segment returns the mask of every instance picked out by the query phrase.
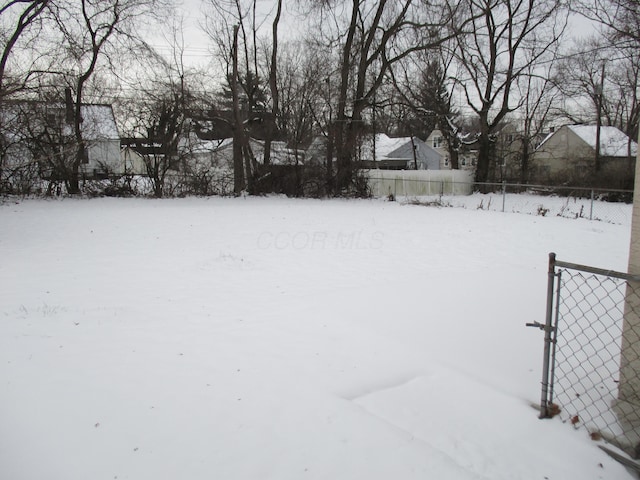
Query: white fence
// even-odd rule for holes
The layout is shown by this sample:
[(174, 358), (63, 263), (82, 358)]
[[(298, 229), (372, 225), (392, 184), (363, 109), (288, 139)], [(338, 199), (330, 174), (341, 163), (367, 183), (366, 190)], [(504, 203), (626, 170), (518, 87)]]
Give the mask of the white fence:
[(376, 170), (364, 170), (368, 179), (371, 193), (374, 197), (392, 196), (411, 196), (409, 197), (440, 195), (470, 195), (473, 191), (473, 172), (460, 170)]

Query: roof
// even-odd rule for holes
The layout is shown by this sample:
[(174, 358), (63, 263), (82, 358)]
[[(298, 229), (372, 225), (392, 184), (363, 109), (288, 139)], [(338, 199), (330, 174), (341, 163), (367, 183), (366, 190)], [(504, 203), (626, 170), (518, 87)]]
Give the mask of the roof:
[(412, 159), (415, 151), (420, 158), (439, 163), (442, 156), (440, 153), (420, 139), (414, 137), (413, 140), (409, 137), (408, 141), (386, 155), (389, 158), (408, 158)]
[(375, 137), (375, 141), (376, 157), (387, 157), (391, 153), (407, 143), (411, 141), (411, 137), (400, 137), (394, 138), (390, 137), (385, 134), (377, 134)]
[[(64, 103), (35, 101), (23, 100), (25, 101), (13, 101), (4, 103), (1, 113), (4, 121), (19, 122), (21, 118), (24, 124), (31, 124), (31, 129), (44, 129), (50, 121), (46, 118), (52, 113), (53, 121), (60, 125), (63, 135), (73, 135), (73, 126), (65, 121), (66, 108)], [(82, 122), (81, 127), (84, 140), (119, 140), (119, 134), (112, 107), (106, 104), (82, 104), (81, 109)]]
[[(375, 159), (379, 160), (383, 158), (394, 158), (396, 153), (404, 146), (411, 144), (412, 140), (417, 143), (425, 143), (417, 137), (390, 137), (385, 134), (375, 134)], [(362, 145), (361, 158), (364, 160), (369, 160), (374, 158), (373, 141), (373, 137), (369, 136)]]
[[(600, 155), (608, 157), (627, 157), (628, 153), (628, 149), (629, 137), (617, 128), (610, 126), (600, 126)], [(582, 140), (595, 150), (597, 134), (597, 126), (585, 125), (572, 125), (567, 127), (582, 139)], [(631, 154), (636, 156), (637, 146), (636, 142), (631, 141)]]
[(87, 104), (81, 106), (81, 113), (83, 120), (82, 125), (83, 129), (83, 133), (90, 137), (90, 139), (119, 139), (119, 134), (113, 111), (111, 105), (95, 104)]
[(212, 140), (200, 138), (195, 132), (191, 132), (187, 137), (181, 137), (179, 143), (179, 149), (185, 153), (210, 153), (227, 147), (232, 145), (233, 141), (231, 138), (223, 139), (214, 139)]
[[(271, 152), (270, 163), (277, 166), (288, 165), (296, 165), (304, 163), (304, 152), (288, 148), (285, 142), (279, 141), (271, 141)], [(199, 141), (202, 143), (196, 143), (197, 147), (193, 152), (197, 153), (201, 152), (220, 153), (231, 150), (233, 146), (233, 138), (209, 141)], [(264, 151), (265, 141), (249, 138), (249, 144), (252, 150), (256, 160), (261, 164), (264, 160)]]

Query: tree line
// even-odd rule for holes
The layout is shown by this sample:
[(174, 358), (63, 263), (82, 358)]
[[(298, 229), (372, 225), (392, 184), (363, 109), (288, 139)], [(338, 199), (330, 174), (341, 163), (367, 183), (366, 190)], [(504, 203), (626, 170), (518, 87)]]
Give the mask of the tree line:
[[(0, 171), (4, 188), (15, 173), (8, 154), (17, 122), (8, 106), (26, 102), (63, 102), (67, 129), (64, 149), (48, 155), (35, 138), (21, 138), (32, 160), (38, 143), (38, 161), (54, 162), (68, 193), (81, 193), (79, 169), (86, 155), (82, 105), (92, 102), (113, 104), (122, 136), (154, 147), (153, 154), (145, 157), (148, 176), (154, 181), (153, 194), (163, 196), (165, 175), (176, 163), (178, 147), (185, 137), (233, 138), (233, 192), (269, 190), (263, 179), (272, 173), (273, 142), (283, 142), (294, 151), (305, 149), (320, 138), (321, 167), (313, 171), (320, 195), (351, 195), (365, 192), (357, 166), (362, 139), (374, 133), (424, 137), (439, 127), (450, 154), (452, 168), (458, 168), (457, 158), (463, 131), (472, 131), (478, 147), (475, 181), (482, 183), (496, 180), (497, 165), (502, 161), (496, 148), (497, 135), (506, 122), (515, 125), (519, 143), (516, 161), (520, 181), (526, 182), (532, 153), (545, 130), (554, 122), (595, 123), (616, 126), (633, 138), (638, 136), (639, 14), (638, 0), (459, 0), (322, 0), (274, 1), (267, 12), (258, 0), (201, 0), (198, 28), (202, 30), (208, 62), (198, 65), (189, 61), (185, 27), (180, 11), (168, 0), (10, 0), (0, 7), (0, 109)], [(263, 140), (260, 162), (251, 147), (251, 136)], [(304, 25), (300, 35), (291, 35), (293, 25)], [(34, 169), (31, 161), (19, 169)]]

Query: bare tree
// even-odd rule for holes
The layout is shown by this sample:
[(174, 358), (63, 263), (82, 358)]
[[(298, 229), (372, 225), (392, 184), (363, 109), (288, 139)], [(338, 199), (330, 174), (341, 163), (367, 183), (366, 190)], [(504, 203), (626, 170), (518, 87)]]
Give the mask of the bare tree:
[(98, 67), (99, 61), (102, 57), (108, 58), (109, 49), (114, 47), (116, 38), (132, 38), (135, 20), (144, 15), (150, 15), (160, 2), (155, 0), (79, 0), (79, 4), (52, 4), (50, 8), (62, 36), (62, 41), (67, 53), (66, 61), (74, 72), (73, 79), (73, 98), (66, 99), (73, 112), (72, 121), (77, 147), (76, 155), (70, 169), (69, 193), (80, 193), (80, 165), (87, 161), (86, 145), (83, 136), (82, 121), (82, 108), (85, 87)]
[(576, 1), (574, 8), (584, 16), (589, 19), (604, 26), (609, 38), (617, 43), (618, 48), (636, 48), (640, 42), (640, 3), (636, 0), (592, 0), (588, 1)]
[(397, 74), (392, 73), (395, 94), (401, 107), (407, 111), (402, 121), (407, 130), (401, 133), (412, 135), (417, 134), (424, 140), (436, 127), (441, 131), (448, 150), (452, 169), (458, 169), (458, 153), (460, 142), (456, 120), (458, 113), (453, 104), (453, 99), (451, 93), (451, 80), (448, 73), (452, 58), (445, 55), (445, 50), (436, 53), (430, 52), (421, 52), (409, 66), (403, 65)]
[(272, 25), (272, 38), (271, 53), (269, 65), (269, 85), (271, 96), (271, 115), (266, 119), (268, 123), (267, 125), (264, 152), (264, 165), (266, 166), (270, 163), (271, 155), (271, 143), (277, 127), (276, 119), (280, 113), (280, 107), (277, 72), (278, 60), (278, 32), (279, 24), (282, 12), (282, 0), (277, 0), (277, 10)]
[[(244, 124), (241, 117), (240, 111), (238, 85), (238, 78), (239, 74), (238, 65), (238, 26), (234, 26), (232, 57), (232, 74), (230, 80), (230, 84), (232, 96), (232, 100), (233, 122), (232, 126), (233, 130), (233, 153), (234, 175), (234, 194), (239, 195), (245, 188), (245, 175), (242, 163), (243, 152), (247, 143), (244, 137)], [(250, 178), (250, 172), (247, 173)]]
[[(613, 51), (602, 42), (602, 38), (592, 37), (585, 40), (581, 40), (579, 45), (567, 53), (558, 65), (557, 82), (563, 94), (565, 101), (560, 111), (562, 116), (575, 123), (595, 123), (598, 109), (603, 107), (603, 83), (611, 65), (609, 60), (613, 55)], [(604, 105), (605, 112), (609, 109)]]
[(159, 52), (148, 45), (144, 46), (145, 68), (152, 73), (133, 86), (137, 93), (136, 97), (120, 107), (128, 121), (123, 129), (127, 134), (126, 143), (142, 157), (147, 175), (151, 182), (154, 197), (162, 197), (171, 193), (175, 185), (168, 182), (171, 174), (181, 172), (183, 179), (187, 175), (203, 173), (193, 171), (189, 162), (192, 158), (192, 144), (195, 140), (195, 120), (202, 107), (196, 107), (198, 98), (189, 86), (194, 83), (200, 72), (187, 66), (185, 60), (184, 22), (182, 18), (176, 17), (167, 27), (163, 37), (170, 51), (167, 55)]
[[(354, 159), (358, 141), (365, 128), (364, 112), (372, 105), (376, 93), (395, 64), (417, 52), (436, 48), (459, 33), (470, 20), (460, 20), (457, 6), (441, 1), (432, 2), (425, 0), (405, 0), (401, 2), (354, 0), (336, 3), (349, 5), (346, 25), (339, 28), (337, 41), (341, 44), (338, 74), (338, 97), (331, 139), (335, 145), (337, 162), (336, 188), (338, 192), (348, 191), (354, 184)], [(341, 13), (335, 6), (334, 15)], [(335, 23), (339, 26), (341, 22), (336, 18)]]
[[(610, 123), (615, 125), (627, 134), (630, 139), (637, 139), (640, 119), (640, 101), (637, 87), (640, 83), (640, 55), (637, 49), (630, 49), (625, 51), (609, 76), (610, 82), (610, 87), (608, 91), (611, 105), (610, 109), (611, 113), (611, 118)], [(631, 155), (630, 149), (632, 144), (629, 144), (629, 155)]]
[(183, 134), (184, 120), (181, 92), (167, 91), (164, 95), (160, 96), (147, 105), (147, 110), (144, 114), (144, 121), (146, 130), (144, 138), (133, 139), (132, 144), (142, 156), (148, 176), (152, 183), (154, 196), (158, 198), (165, 196), (166, 177), (170, 170), (179, 170), (180, 166), (179, 149), (179, 143)]
[(560, 92), (553, 79), (553, 63), (549, 63), (543, 70), (536, 73), (530, 71), (528, 75), (523, 76), (518, 84), (518, 89), (521, 102), (520, 115), (522, 119), (520, 127), (517, 132), (514, 139), (517, 144), (516, 153), (519, 158), (515, 159), (518, 166), (520, 183), (527, 184), (529, 177), (531, 160), (534, 150), (542, 139), (543, 134), (554, 114), (554, 105), (560, 101)]
[(330, 105), (328, 97), (330, 94), (323, 79), (326, 78), (326, 64), (321, 53), (304, 43), (294, 42), (283, 45), (278, 63), (278, 114), (275, 119), (278, 123), (277, 127), (292, 148), (297, 149), (309, 143), (315, 134), (321, 134), (326, 133), (327, 126), (331, 121), (327, 110)]
[(246, 188), (253, 192), (253, 183), (257, 168), (257, 163), (250, 146), (245, 128), (256, 112), (263, 114), (266, 107), (266, 100), (259, 72), (257, 33), (259, 27), (256, 10), (256, 0), (209, 0), (209, 6), (203, 27), (205, 32), (214, 43), (217, 50), (217, 54), (226, 72), (225, 79), (228, 86), (228, 93), (231, 98), (232, 124), (234, 135), (234, 190), (237, 194)]
[(0, 36), (4, 45), (0, 59), (0, 99), (15, 90), (20, 88), (20, 83), (11, 88), (6, 91), (5, 80), (5, 74), (9, 58), (19, 39), (32, 27), (37, 23), (49, 4), (49, 0), (12, 0), (0, 8), (0, 17), (4, 21), (6, 17), (14, 13), (13, 10), (23, 8), (16, 14), (17, 18), (12, 26), (13, 28), (7, 31), (0, 30)]
[(51, 109), (46, 110), (46, 102), (4, 99), (2, 110), (2, 134), (0, 138), (0, 154), (2, 161), (0, 172), (0, 188), (3, 193), (33, 193), (39, 186), (42, 177), (50, 181), (50, 187), (64, 174), (65, 160), (74, 150), (69, 148), (73, 143), (68, 131), (63, 130), (64, 123), (57, 122), (60, 112)]
[[(31, 1), (17, 0), (12, 0), (0, 7), (0, 44), (2, 48), (0, 60), (0, 188), (4, 191), (10, 191), (14, 189), (16, 175), (25, 170), (24, 160), (26, 156), (15, 151), (19, 149), (18, 133), (14, 128), (22, 116), (17, 114), (16, 108), (6, 108), (3, 104), (7, 97), (23, 89), (27, 82), (29, 74), (28, 72), (14, 72), (12, 81), (7, 84), (7, 72), (9, 59), (20, 39), (24, 39), (29, 34), (32, 39), (37, 33), (41, 15), (45, 9), (48, 0), (35, 0)], [(11, 161), (10, 155), (21, 157)]]
[(473, 30), (470, 34), (457, 36), (455, 54), (464, 75), (458, 79), (458, 86), (464, 94), (467, 104), (479, 118), (479, 153), (475, 180), (479, 182), (488, 182), (491, 163), (495, 161), (493, 151), (495, 143), (494, 133), (506, 115), (519, 109), (523, 101), (515, 95), (515, 88), (520, 78), (529, 74), (531, 66), (543, 61), (554, 48), (564, 31), (566, 24), (566, 15), (563, 15), (561, 3), (549, 0), (464, 0), (461, 4), (467, 18), (473, 18)]
[[(560, 66), (558, 82), (566, 100), (562, 115), (574, 123), (594, 123), (598, 125), (614, 126), (626, 133), (629, 138), (628, 147), (629, 156), (631, 157), (632, 139), (637, 138), (640, 109), (637, 87), (640, 77), (640, 56), (637, 49), (619, 48), (617, 44), (611, 44), (609, 40), (603, 37), (595, 37), (584, 41), (564, 58)], [(595, 170), (599, 169), (598, 155), (596, 155)]]

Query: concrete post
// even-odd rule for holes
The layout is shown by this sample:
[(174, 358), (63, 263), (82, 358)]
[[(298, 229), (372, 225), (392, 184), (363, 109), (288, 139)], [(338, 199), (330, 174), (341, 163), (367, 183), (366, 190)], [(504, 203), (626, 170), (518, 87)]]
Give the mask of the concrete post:
[[(636, 282), (629, 282), (627, 286), (623, 329), (622, 348), (620, 360), (620, 372), (618, 401), (615, 408), (626, 437), (632, 441), (632, 445), (628, 445), (636, 456), (640, 455), (640, 316), (640, 285)], [(640, 275), (640, 150), (636, 156), (635, 177), (631, 237), (628, 273), (632, 275)]]

